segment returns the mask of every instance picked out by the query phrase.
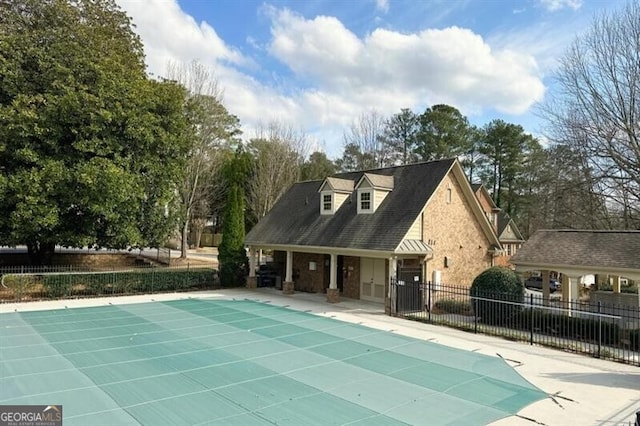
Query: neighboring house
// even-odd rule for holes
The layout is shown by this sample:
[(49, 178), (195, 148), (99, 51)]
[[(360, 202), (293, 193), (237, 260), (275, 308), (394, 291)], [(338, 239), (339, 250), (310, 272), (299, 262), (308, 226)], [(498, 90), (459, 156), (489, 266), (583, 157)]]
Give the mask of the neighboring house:
[(245, 243), (249, 248), (251, 269), (248, 286), (256, 286), (255, 270), (257, 250), (274, 250), (274, 261), (281, 266), (283, 293), (295, 291), (326, 292), (328, 301), (337, 301), (341, 292), (346, 297), (382, 302), (387, 298), (389, 281), (394, 278), (424, 281), (431, 280), (468, 286), (480, 272), (493, 265), (495, 256), (501, 251), (495, 230), (487, 219), (457, 160), (442, 160), (403, 166), (339, 174), (321, 180), (295, 183), (246, 236)]
[(508, 214), (497, 207), (486, 188), (481, 184), (472, 184), (472, 188), (482, 207), (487, 218), (494, 228), (498, 236), (502, 250), (502, 254), (495, 259), (495, 264), (500, 266), (513, 267), (510, 262), (510, 258), (515, 255), (525, 241), (523, 237), (515, 223)]

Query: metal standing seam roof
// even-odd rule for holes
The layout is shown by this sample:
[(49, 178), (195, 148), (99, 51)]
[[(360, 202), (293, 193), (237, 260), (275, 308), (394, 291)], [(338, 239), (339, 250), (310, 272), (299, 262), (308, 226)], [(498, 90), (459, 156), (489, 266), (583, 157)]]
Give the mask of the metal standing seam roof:
[(580, 267), (600, 268), (616, 268), (636, 270), (640, 272), (640, 231), (634, 230), (537, 230), (523, 245), (510, 261), (515, 264), (564, 265)]
[(269, 213), (247, 234), (244, 242), (248, 245), (282, 245), (330, 247), (384, 251), (391, 252), (397, 248), (433, 193), (454, 164), (455, 159), (444, 160), (387, 168), (339, 174), (335, 177), (356, 183), (362, 178), (364, 173), (393, 177), (394, 187), (373, 214), (357, 214), (357, 202), (354, 195), (348, 198), (333, 215), (320, 215), (320, 197), (317, 191), (324, 180), (296, 183), (284, 194)]
[(400, 254), (426, 254), (433, 253), (433, 250), (427, 244), (420, 240), (406, 239), (403, 240), (395, 251), (395, 253)]

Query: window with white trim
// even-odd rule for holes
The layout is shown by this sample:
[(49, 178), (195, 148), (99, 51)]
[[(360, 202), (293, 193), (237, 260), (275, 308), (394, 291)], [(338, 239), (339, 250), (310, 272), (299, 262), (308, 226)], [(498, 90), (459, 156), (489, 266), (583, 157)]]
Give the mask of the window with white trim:
[(328, 212), (332, 211), (332, 195), (330, 194), (323, 194), (323, 211)]
[(360, 201), (360, 210), (363, 211), (371, 211), (372, 209), (372, 199), (371, 195), (372, 195), (370, 191), (363, 191), (359, 193)]

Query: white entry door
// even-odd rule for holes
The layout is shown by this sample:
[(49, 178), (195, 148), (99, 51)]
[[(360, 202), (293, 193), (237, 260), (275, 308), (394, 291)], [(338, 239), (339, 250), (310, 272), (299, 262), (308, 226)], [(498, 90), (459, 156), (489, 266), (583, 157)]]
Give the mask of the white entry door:
[(361, 282), (360, 293), (360, 299), (383, 303), (385, 294), (384, 293), (386, 278), (386, 259), (368, 258), (361, 258), (360, 273)]

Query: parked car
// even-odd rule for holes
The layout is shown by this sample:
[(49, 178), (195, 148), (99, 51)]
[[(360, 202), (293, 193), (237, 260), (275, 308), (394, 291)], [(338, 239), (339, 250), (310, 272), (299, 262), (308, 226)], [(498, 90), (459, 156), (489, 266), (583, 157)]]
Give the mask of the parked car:
[[(542, 290), (543, 282), (542, 277), (537, 276), (533, 276), (528, 278), (524, 281), (524, 285), (526, 288), (537, 289)], [(550, 292), (552, 293), (560, 289), (560, 285), (556, 279), (551, 278), (549, 283), (550, 285)]]

